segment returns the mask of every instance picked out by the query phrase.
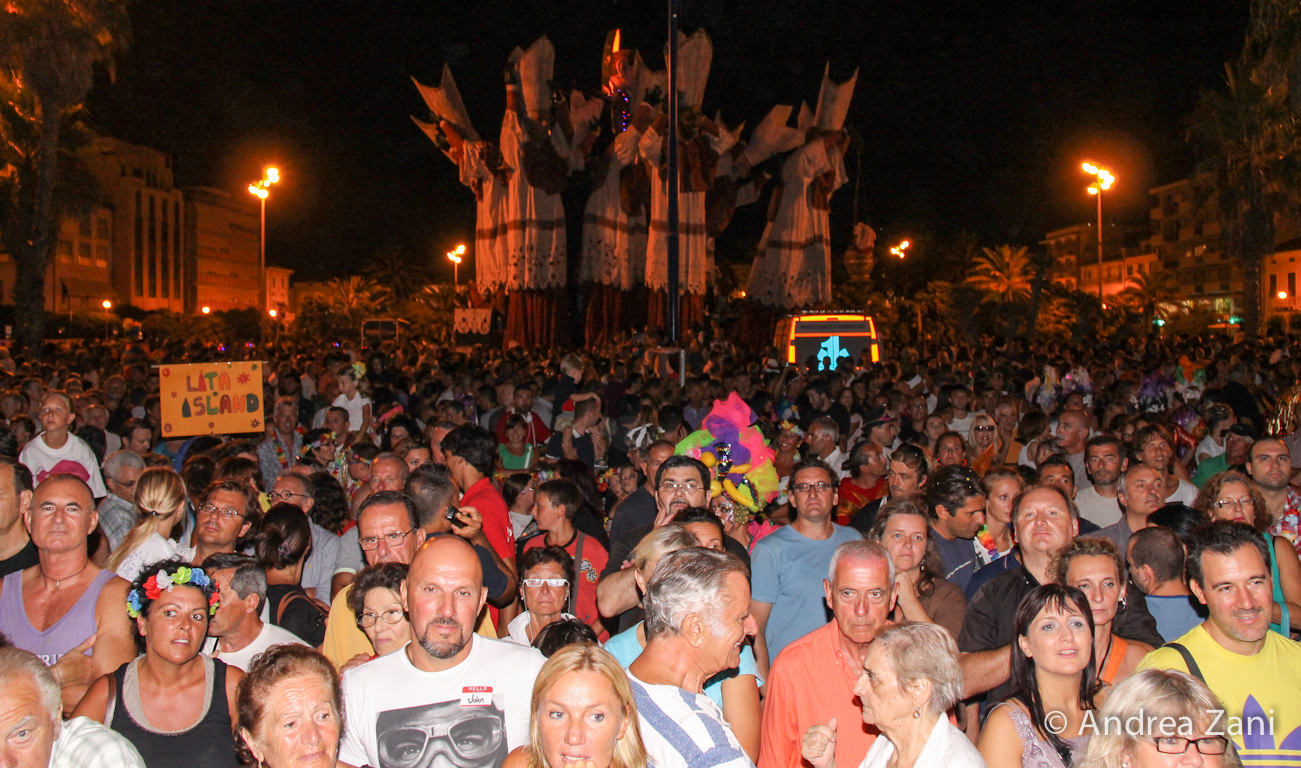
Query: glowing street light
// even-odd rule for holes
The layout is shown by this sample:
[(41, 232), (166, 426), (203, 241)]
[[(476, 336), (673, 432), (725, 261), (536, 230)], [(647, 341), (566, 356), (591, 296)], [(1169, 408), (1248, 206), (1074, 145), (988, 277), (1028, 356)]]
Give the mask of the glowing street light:
[(265, 273), (266, 229), (266, 202), (269, 195), (270, 186), (280, 181), (280, 173), (277, 167), (269, 166), (264, 169), (263, 178), (248, 185), (248, 192), (260, 200), (260, 236), (259, 259), (259, 290), (260, 302), (264, 307), (266, 304), (266, 277)]
[(1082, 170), (1087, 174), (1094, 176), (1095, 180), (1087, 189), (1088, 193), (1097, 197), (1097, 208), (1098, 228), (1097, 232), (1098, 252), (1098, 294), (1100, 304), (1105, 311), (1106, 306), (1103, 300), (1103, 253), (1102, 230), (1102, 193), (1112, 187), (1117, 179), (1111, 172), (1088, 161), (1081, 163)]
[(211, 307), (207, 305), (203, 305), (200, 310), (203, 315), (209, 315), (211, 312)]
[(897, 245), (890, 248), (890, 254), (895, 256), (900, 259), (905, 258), (905, 251), (909, 248), (911, 244), (909, 240), (903, 240)]
[(271, 319), (275, 320), (278, 316), (278, 311), (273, 308), (268, 310), (268, 314)]
[(110, 335), (110, 321), (108, 313), (113, 308), (113, 302), (109, 299), (106, 298), (102, 300), (101, 305), (104, 311), (105, 331), (105, 339), (108, 340)]
[(463, 262), (463, 257), (466, 252), (466, 246), (463, 244), (458, 244), (454, 249), (447, 252), (446, 257), (453, 264), (454, 270), (454, 288), (459, 284), (459, 265)]

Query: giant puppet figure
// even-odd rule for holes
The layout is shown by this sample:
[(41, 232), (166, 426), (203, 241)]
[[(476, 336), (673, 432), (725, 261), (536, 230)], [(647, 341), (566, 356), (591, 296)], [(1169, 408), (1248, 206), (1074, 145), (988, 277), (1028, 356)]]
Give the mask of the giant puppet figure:
[(431, 113), (432, 122), (411, 118), (457, 167), (460, 181), (472, 190), (476, 201), (476, 225), (474, 243), (475, 285), (480, 295), (494, 300), (504, 314), (506, 297), (501, 290), (505, 283), (505, 265), (501, 234), (498, 224), (502, 219), (506, 193), (511, 169), (505, 165), (498, 147), (495, 143), (483, 141), (473, 127), (449, 68), (445, 64), (439, 86), (433, 87), (414, 82)]
[[(705, 196), (712, 183), (718, 155), (716, 149), (717, 129), (700, 111), (713, 53), (712, 44), (703, 30), (698, 30), (690, 36), (679, 38), (678, 51), (680, 64), (678, 80), (679, 100), (679, 263), (682, 328), (689, 328), (704, 321), (704, 299), (708, 282), (708, 263)], [(668, 221), (667, 114), (661, 111), (645, 132), (640, 143), (641, 156), (651, 167), (651, 214), (646, 259), (645, 279), (648, 292), (647, 320), (649, 327), (662, 328), (667, 325), (668, 247), (669, 226)]]
[(497, 146), (478, 140), (465, 117), (463, 127), (441, 110), (465, 113), (458, 94), (451, 103), (448, 86), (455, 95), (455, 85), (446, 69), (440, 89), (420, 88), (437, 121), (435, 127), (416, 121), (458, 165), (461, 179), (476, 192), (476, 281), (481, 292), (503, 288), (506, 305), (505, 344), (549, 348), (559, 345), (565, 324), (563, 290), (567, 282), (565, 217), (560, 194), (568, 178), (572, 160), (572, 136), (562, 129), (562, 120), (554, 119), (551, 80), (554, 63), (554, 47), (544, 35), (524, 51), (517, 48), (510, 56), (506, 76), (506, 108)]
[(832, 193), (846, 181), (843, 157), (848, 142), (843, 127), (858, 73), (856, 69), (850, 79), (837, 86), (824, 71), (816, 112), (806, 134), (806, 143), (786, 158), (781, 168), (781, 186), (774, 194), (775, 210), (771, 208), (770, 219), (761, 241), (747, 287), (747, 296), (775, 310), (824, 307), (831, 301), (829, 225), (829, 201)]
[(579, 280), (588, 299), (586, 315), (586, 339), (589, 344), (609, 342), (616, 331), (644, 320), (644, 280), (650, 186), (645, 164), (640, 161), (639, 144), (653, 117), (652, 108), (642, 99), (663, 74), (649, 72), (636, 50), (621, 47), (619, 30), (608, 35), (602, 59), (602, 87), (608, 102), (609, 130), (590, 162), (593, 189), (584, 210)]

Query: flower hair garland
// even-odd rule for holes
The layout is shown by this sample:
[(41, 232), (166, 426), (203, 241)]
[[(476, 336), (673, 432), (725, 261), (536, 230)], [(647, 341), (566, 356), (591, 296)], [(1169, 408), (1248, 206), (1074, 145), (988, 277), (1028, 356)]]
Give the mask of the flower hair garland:
[(162, 596), (163, 591), (169, 591), (177, 585), (188, 585), (203, 589), (214, 588), (209, 597), (209, 615), (215, 615), (220, 603), (220, 598), (213, 581), (201, 568), (181, 566), (169, 575), (165, 570), (160, 570), (148, 578), (141, 587), (131, 588), (127, 598), (127, 611), (130, 618), (138, 618), (142, 613), (145, 600), (155, 600)]
[(365, 378), (367, 371), (365, 364), (361, 362), (353, 362), (351, 365), (351, 370), (355, 379), (359, 380)]

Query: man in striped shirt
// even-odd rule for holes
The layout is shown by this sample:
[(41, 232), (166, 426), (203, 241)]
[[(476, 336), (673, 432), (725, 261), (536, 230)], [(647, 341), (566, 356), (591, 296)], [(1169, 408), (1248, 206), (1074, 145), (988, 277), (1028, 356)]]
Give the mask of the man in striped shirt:
[(729, 554), (694, 547), (667, 554), (657, 566), (646, 591), (646, 645), (642, 653), (628, 668), (639, 716), (641, 731), (650, 762), (658, 768), (673, 768), (705, 765), (732, 768), (752, 768), (752, 763), (716, 705), (701, 691), (705, 681), (717, 672), (738, 666), (741, 645), (759, 630), (750, 610), (750, 592), (744, 564)]

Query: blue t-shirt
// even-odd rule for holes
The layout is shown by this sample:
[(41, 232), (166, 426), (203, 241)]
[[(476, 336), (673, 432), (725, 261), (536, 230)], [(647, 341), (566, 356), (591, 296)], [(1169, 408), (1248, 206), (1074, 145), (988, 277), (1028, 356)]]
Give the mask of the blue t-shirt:
[(931, 526), (929, 533), (930, 538), (934, 541), (941, 560), (944, 578), (965, 591), (978, 565), (973, 539), (946, 539)]
[(1180, 637), (1202, 622), (1203, 618), (1199, 616), (1195, 609), (1192, 597), (1188, 595), (1166, 596), (1145, 595), (1145, 600), (1149, 612), (1156, 621), (1158, 632), (1167, 643)]
[(833, 534), (826, 540), (810, 540), (790, 526), (785, 526), (759, 540), (752, 551), (752, 600), (771, 604), (772, 608), (765, 629), (769, 659), (774, 659), (787, 644), (826, 624), (829, 616), (822, 581), (826, 577), (832, 554), (841, 543), (862, 539), (861, 533), (852, 528), (833, 524)]
[[(739, 667), (722, 671), (711, 677), (703, 687), (703, 691), (721, 710), (723, 706), (721, 685), (725, 680), (742, 675), (752, 675), (756, 677), (757, 685), (762, 686), (764, 681), (758, 676), (757, 664), (752, 650), (748, 644), (741, 647)], [(625, 669), (642, 653), (642, 647), (637, 637), (637, 632), (644, 622), (639, 622), (628, 630), (612, 636), (607, 640), (603, 647), (613, 655), (620, 665)]]

